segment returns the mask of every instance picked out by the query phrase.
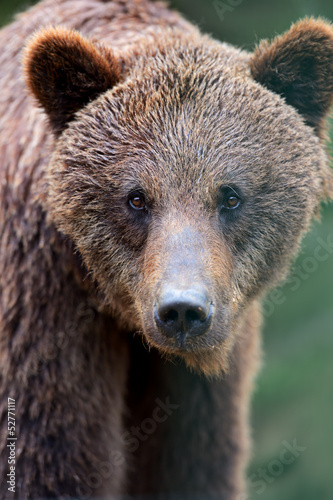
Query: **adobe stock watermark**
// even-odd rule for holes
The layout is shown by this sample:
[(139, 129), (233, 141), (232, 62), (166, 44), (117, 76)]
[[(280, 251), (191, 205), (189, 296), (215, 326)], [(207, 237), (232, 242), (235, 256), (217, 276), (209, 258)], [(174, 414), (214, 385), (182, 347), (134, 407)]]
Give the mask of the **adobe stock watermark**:
[(123, 466), (126, 459), (126, 455), (137, 451), (142, 442), (147, 441), (152, 434), (156, 431), (158, 426), (163, 423), (179, 408), (179, 404), (170, 403), (170, 397), (166, 397), (165, 402), (158, 398), (155, 399), (156, 405), (152, 412), (151, 416), (146, 418), (137, 426), (131, 426), (129, 430), (122, 434), (122, 438), (124, 445), (124, 453), (116, 450), (110, 453), (109, 460), (98, 464), (94, 466), (94, 471), (89, 474), (85, 480), (85, 483), (78, 487), (76, 492), (81, 498), (86, 499), (90, 498), (95, 490), (101, 488), (104, 482), (110, 478), (112, 474), (118, 474), (116, 469)]
[(218, 16), (221, 21), (224, 21), (225, 17), (226, 14), (229, 13), (233, 12), (235, 8), (236, 7), (243, 3), (243, 0), (227, 0), (224, 2), (220, 0), (213, 0), (213, 5)]
[(278, 477), (282, 475), (286, 468), (297, 460), (300, 456), (308, 448), (300, 445), (295, 437), (291, 443), (286, 440), (282, 441), (282, 447), (277, 457), (269, 462), (265, 467), (261, 467), (249, 476), (249, 494), (243, 494), (236, 500), (253, 500), (255, 496), (263, 494), (266, 490), (268, 486), (276, 481)]
[(170, 403), (170, 399), (168, 396), (164, 402), (159, 399), (160, 398), (155, 399), (156, 406), (153, 411), (151, 417), (143, 420), (140, 426), (132, 426), (129, 431), (124, 433), (122, 437), (123, 437), (126, 447), (128, 447), (128, 452), (133, 453), (139, 448), (140, 444), (148, 439), (156, 430), (159, 424), (164, 422), (172, 415), (174, 411), (178, 409), (180, 405)]
[(282, 305), (287, 299), (285, 291), (285, 287), (294, 292), (300, 287), (302, 282), (308, 279), (311, 275), (317, 271), (321, 262), (324, 262), (330, 258), (333, 254), (333, 236), (329, 234), (325, 242), (324, 238), (318, 237), (316, 241), (317, 245), (313, 252), (312, 256), (305, 257), (300, 264), (295, 267), (290, 275), (284, 283), (284, 289), (280, 286), (269, 292), (262, 306), (262, 310), (263, 314), (266, 318), (272, 315), (276, 306)]
[(17, 439), (16, 432), (16, 420), (15, 416), (16, 410), (16, 403), (15, 399), (8, 397), (7, 406), (8, 433), (7, 440), (8, 457), (7, 461), (8, 465), (7, 481), (8, 489), (11, 493), (16, 493), (16, 443)]

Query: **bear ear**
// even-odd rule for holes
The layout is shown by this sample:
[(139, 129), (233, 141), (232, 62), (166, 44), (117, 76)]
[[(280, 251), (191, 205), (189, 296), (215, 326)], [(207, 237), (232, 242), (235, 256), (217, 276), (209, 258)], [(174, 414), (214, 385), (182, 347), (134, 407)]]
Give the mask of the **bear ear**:
[(333, 100), (333, 26), (323, 20), (310, 18), (299, 21), (295, 24), (284, 34), (275, 38), (271, 43), (264, 41), (259, 44), (252, 57), (250, 65), (253, 78), (270, 90), (283, 96), (287, 103), (295, 107), (305, 120), (307, 124), (314, 128), (318, 135), (322, 136), (324, 125), (324, 119), (328, 113)]
[(35, 34), (29, 43), (25, 51), (23, 61), (28, 86), (48, 116), (52, 127), (56, 133), (60, 133), (76, 112), (100, 94), (113, 87), (120, 79), (120, 67), (111, 50), (93, 43), (75, 31), (60, 27), (45, 29)]

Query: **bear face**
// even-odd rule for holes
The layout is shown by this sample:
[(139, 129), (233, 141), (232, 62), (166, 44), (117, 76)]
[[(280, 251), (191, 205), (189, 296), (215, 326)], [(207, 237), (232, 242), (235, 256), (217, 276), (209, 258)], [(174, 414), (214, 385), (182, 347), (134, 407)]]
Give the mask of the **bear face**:
[[(326, 63), (328, 54), (333, 54), (333, 36), (331, 28), (321, 22), (309, 20), (299, 24), (270, 45), (262, 44), (252, 56), (209, 39), (172, 30), (161, 33), (154, 47), (143, 43), (141, 52), (118, 60), (110, 49), (90, 42), (77, 33), (61, 29), (50, 29), (36, 35), (27, 49), (26, 64), (29, 85), (48, 115), (56, 137), (56, 146), (47, 175), (46, 209), (55, 225), (72, 239), (99, 288), (102, 302), (127, 329), (143, 331), (144, 339), (162, 352), (182, 356), (190, 366), (207, 374), (217, 374), (227, 368), (228, 354), (235, 341), (246, 307), (283, 276), (321, 200), (330, 193), (332, 180), (320, 138), (323, 133), (322, 121), (332, 101), (332, 91), (328, 90), (333, 73)], [(317, 88), (317, 99), (305, 100)], [(303, 37), (302, 51), (294, 40)], [(310, 66), (315, 69), (311, 80), (307, 71)]]

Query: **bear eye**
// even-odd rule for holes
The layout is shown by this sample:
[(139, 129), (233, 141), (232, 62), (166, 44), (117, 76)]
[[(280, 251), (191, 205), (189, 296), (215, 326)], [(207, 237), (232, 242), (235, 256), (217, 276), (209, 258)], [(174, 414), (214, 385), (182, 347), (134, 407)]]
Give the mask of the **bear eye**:
[(240, 199), (237, 196), (231, 195), (226, 200), (224, 204), (224, 208), (230, 209), (234, 209), (238, 207), (240, 203)]
[(220, 208), (223, 210), (234, 210), (236, 209), (240, 206), (242, 201), (240, 196), (238, 194), (234, 188), (227, 186), (226, 186), (221, 189)]
[(128, 201), (129, 205), (132, 209), (137, 210), (146, 210), (147, 206), (145, 198), (143, 194), (136, 192), (129, 194)]

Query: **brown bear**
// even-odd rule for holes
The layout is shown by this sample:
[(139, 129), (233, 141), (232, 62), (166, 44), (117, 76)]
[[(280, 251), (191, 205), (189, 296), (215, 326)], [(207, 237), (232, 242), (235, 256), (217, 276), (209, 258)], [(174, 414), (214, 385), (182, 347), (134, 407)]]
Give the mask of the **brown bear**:
[(259, 356), (260, 297), (283, 277), (322, 199), (332, 196), (333, 185), (324, 146), (325, 122), (333, 97), (333, 27), (322, 20), (305, 19), (271, 42), (262, 42), (252, 54), (213, 40), (161, 4), (143, 0), (44, 0), (1, 31), (0, 80), (0, 247), (1, 499), (129, 498), (241, 500), (244, 489), (243, 478), (248, 450), (248, 402)]

